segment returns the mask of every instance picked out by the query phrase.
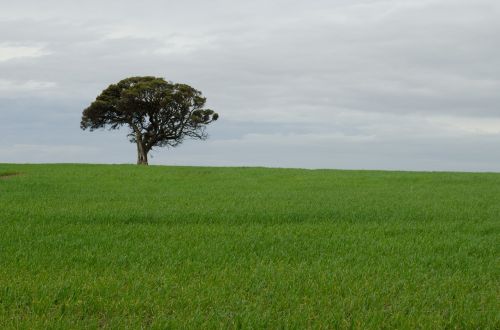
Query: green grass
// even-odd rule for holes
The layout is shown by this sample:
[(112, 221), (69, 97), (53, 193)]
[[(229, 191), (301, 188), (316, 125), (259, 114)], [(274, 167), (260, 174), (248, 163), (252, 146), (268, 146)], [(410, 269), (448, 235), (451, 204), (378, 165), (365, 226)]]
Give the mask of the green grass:
[(500, 329), (500, 174), (430, 173), (273, 169), (254, 168), (142, 167), (122, 165), (22, 165), (0, 164), (0, 174), (22, 174), (0, 178), (0, 328), (217, 328), (415, 328)]

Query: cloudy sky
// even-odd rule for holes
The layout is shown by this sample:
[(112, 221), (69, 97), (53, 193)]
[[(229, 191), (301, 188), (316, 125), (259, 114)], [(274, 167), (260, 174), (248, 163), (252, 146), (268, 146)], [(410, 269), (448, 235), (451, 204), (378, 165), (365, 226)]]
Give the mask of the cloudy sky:
[(79, 127), (81, 112), (105, 87), (128, 76), (153, 75), (188, 84), (202, 91), (208, 99), (208, 106), (218, 111), (222, 118), (208, 129), (210, 136), (208, 141), (189, 141), (175, 149), (162, 149), (153, 153), (150, 164), (371, 169), (480, 171), (500, 171), (500, 0), (269, 0), (99, 1), (21, 0), (1, 3), (0, 15), (0, 162), (58, 162), (135, 163), (135, 146), (128, 142), (125, 131), (83, 132)]

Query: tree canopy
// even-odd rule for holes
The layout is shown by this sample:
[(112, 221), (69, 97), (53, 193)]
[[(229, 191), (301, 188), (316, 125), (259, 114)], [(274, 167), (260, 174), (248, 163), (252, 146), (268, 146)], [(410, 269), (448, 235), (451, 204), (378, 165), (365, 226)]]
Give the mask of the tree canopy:
[(212, 110), (204, 108), (206, 101), (201, 92), (188, 85), (169, 82), (162, 78), (147, 76), (142, 77), (130, 77), (108, 87), (83, 111), (81, 122), (81, 129), (91, 131), (102, 128), (117, 129), (125, 125), (129, 130), (128, 136), (132, 142), (137, 144), (137, 164), (148, 164), (148, 154), (154, 147), (175, 147), (182, 143), (185, 138), (207, 139), (206, 125), (218, 119), (219, 115)]

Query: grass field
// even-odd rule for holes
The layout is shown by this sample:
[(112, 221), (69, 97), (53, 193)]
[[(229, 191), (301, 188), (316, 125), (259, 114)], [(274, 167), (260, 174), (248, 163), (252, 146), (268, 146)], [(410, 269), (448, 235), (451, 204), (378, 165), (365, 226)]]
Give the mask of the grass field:
[(0, 165), (0, 328), (138, 328), (142, 327), (163, 328), (417, 328), (500, 329), (500, 174), (422, 173), (245, 168), (145, 167), (122, 165)]

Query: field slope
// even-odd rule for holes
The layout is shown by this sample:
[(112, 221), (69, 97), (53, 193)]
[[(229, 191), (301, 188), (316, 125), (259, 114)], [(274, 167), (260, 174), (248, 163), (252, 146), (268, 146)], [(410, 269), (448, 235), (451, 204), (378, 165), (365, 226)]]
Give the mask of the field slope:
[(110, 165), (22, 165), (0, 164), (0, 328), (148, 328), (423, 328), (500, 329), (500, 174), (421, 173), (243, 168), (219, 168)]

